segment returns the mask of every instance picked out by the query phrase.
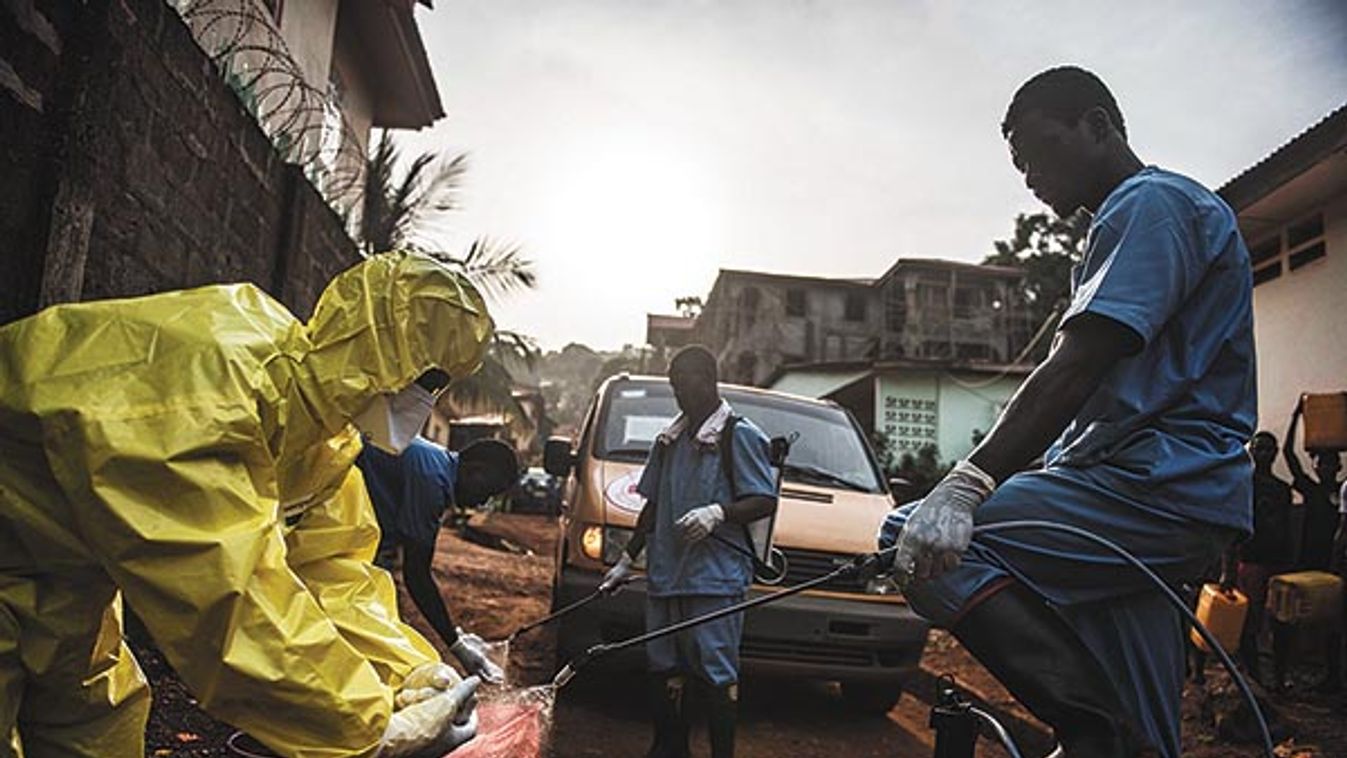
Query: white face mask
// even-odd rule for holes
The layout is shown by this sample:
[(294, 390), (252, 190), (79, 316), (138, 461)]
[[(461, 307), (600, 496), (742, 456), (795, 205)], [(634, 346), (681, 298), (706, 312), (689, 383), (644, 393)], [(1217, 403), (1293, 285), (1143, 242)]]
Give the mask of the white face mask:
[(369, 437), (369, 442), (384, 451), (396, 455), (407, 448), (429, 418), (435, 399), (431, 393), (417, 384), (413, 384), (396, 393), (377, 395), (367, 407), (352, 419), (352, 423)]

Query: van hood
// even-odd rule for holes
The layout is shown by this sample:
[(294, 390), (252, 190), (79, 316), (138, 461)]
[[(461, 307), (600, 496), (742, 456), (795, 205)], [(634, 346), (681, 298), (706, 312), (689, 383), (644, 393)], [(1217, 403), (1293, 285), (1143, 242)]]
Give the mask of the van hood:
[[(876, 536), (883, 521), (893, 506), (891, 500), (883, 493), (868, 493), (788, 481), (783, 483), (773, 542), (779, 547), (857, 555), (872, 552), (876, 549)], [(634, 491), (645, 464), (631, 462), (604, 460), (599, 467), (599, 477), (603, 494), (604, 520), (607, 525), (633, 528), (645, 500)]]

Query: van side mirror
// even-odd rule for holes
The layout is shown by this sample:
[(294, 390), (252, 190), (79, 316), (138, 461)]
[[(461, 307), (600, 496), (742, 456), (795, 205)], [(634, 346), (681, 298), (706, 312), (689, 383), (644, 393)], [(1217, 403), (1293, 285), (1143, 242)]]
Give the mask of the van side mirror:
[(572, 440), (566, 437), (554, 436), (546, 441), (544, 449), (544, 469), (550, 474), (559, 478), (564, 478), (568, 476), (576, 461), (576, 457), (572, 450)]
[(916, 486), (910, 481), (901, 477), (889, 478), (888, 482), (890, 491), (894, 500), (897, 505), (902, 505), (917, 499), (918, 492)]

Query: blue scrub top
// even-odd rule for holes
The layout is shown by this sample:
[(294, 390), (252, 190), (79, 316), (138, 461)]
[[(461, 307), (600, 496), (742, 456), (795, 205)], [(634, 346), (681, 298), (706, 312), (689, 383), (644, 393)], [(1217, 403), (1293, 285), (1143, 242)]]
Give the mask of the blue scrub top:
[[(689, 510), (714, 503), (726, 505), (734, 500), (723, 471), (718, 448), (695, 442), (696, 429), (688, 428), (668, 445), (655, 444), (637, 487), (649, 507), (657, 507), (654, 527), (647, 541), (648, 593), (651, 597), (696, 596), (741, 596), (751, 582), (753, 570), (751, 558), (709, 537), (691, 545), (683, 540), (673, 524)], [(776, 497), (775, 482), (770, 463), (768, 437), (748, 419), (741, 419), (734, 428), (732, 458), (738, 499), (753, 496)], [(717, 536), (750, 550), (743, 525), (724, 522), (714, 531)]]
[(433, 549), (439, 532), (441, 518), (445, 509), (454, 503), (454, 487), (458, 471), (459, 455), (417, 436), (400, 455), (393, 455), (367, 444), (359, 455), (356, 462), (364, 477), (382, 533), (380, 546), (414, 544)]
[(1103, 202), (1090, 226), (1084, 259), (1072, 272), (1073, 298), (1062, 323), (1089, 311), (1129, 326), (1144, 342), (1140, 353), (1121, 360), (1044, 457), (1047, 466), (1074, 469), (1084, 477), (1143, 508), (1167, 516), (1193, 520), (1248, 532), (1252, 526), (1252, 464), (1243, 447), (1256, 428), (1255, 354), (1252, 327), (1250, 260), (1233, 212), (1216, 194), (1184, 176), (1149, 166), (1121, 183)]

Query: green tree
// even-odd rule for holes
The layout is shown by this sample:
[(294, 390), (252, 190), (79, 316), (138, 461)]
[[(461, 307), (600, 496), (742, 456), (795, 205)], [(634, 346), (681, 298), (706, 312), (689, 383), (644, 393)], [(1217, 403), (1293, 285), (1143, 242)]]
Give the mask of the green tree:
[[(986, 257), (982, 263), (1020, 268), (1025, 272), (1023, 297), (1028, 307), (1031, 334), (1052, 317), (1054, 322), (1048, 325), (1048, 334), (1056, 328), (1055, 318), (1070, 300), (1070, 269), (1082, 259), (1089, 218), (1085, 213), (1079, 212), (1063, 219), (1047, 213), (1019, 214), (1015, 220), (1015, 229), (1011, 238), (994, 242), (995, 252)], [(1046, 356), (1050, 340), (1040, 339), (1031, 356), (1037, 361)]]
[(941, 463), (937, 446), (930, 444), (922, 446), (915, 455), (911, 452), (904, 452), (899, 456), (892, 437), (876, 429), (868, 436), (883, 474), (887, 480), (899, 479), (907, 483), (900, 488), (895, 488), (894, 495), (904, 500), (924, 497), (947, 472), (951, 466)]
[(699, 315), (704, 305), (702, 297), (694, 295), (680, 297), (675, 299), (675, 305), (680, 315), (686, 318), (693, 318)]
[[(488, 238), (478, 238), (461, 255), (445, 249), (444, 238), (450, 230), (452, 213), (459, 209), (460, 187), (468, 166), (465, 154), (445, 157), (433, 152), (425, 152), (405, 163), (389, 132), (385, 130), (366, 160), (365, 189), (357, 226), (359, 246), (366, 255), (397, 249), (415, 250), (436, 257), (465, 275), (485, 296), (496, 299), (536, 287), (537, 277), (532, 261), (526, 259), (518, 246), (500, 244)], [(453, 407), (506, 412), (514, 422), (526, 426), (531, 423), (513, 395), (515, 381), (510, 367), (523, 365), (532, 370), (538, 355), (537, 345), (529, 336), (497, 329), (478, 373), (452, 383), (443, 400)]]

